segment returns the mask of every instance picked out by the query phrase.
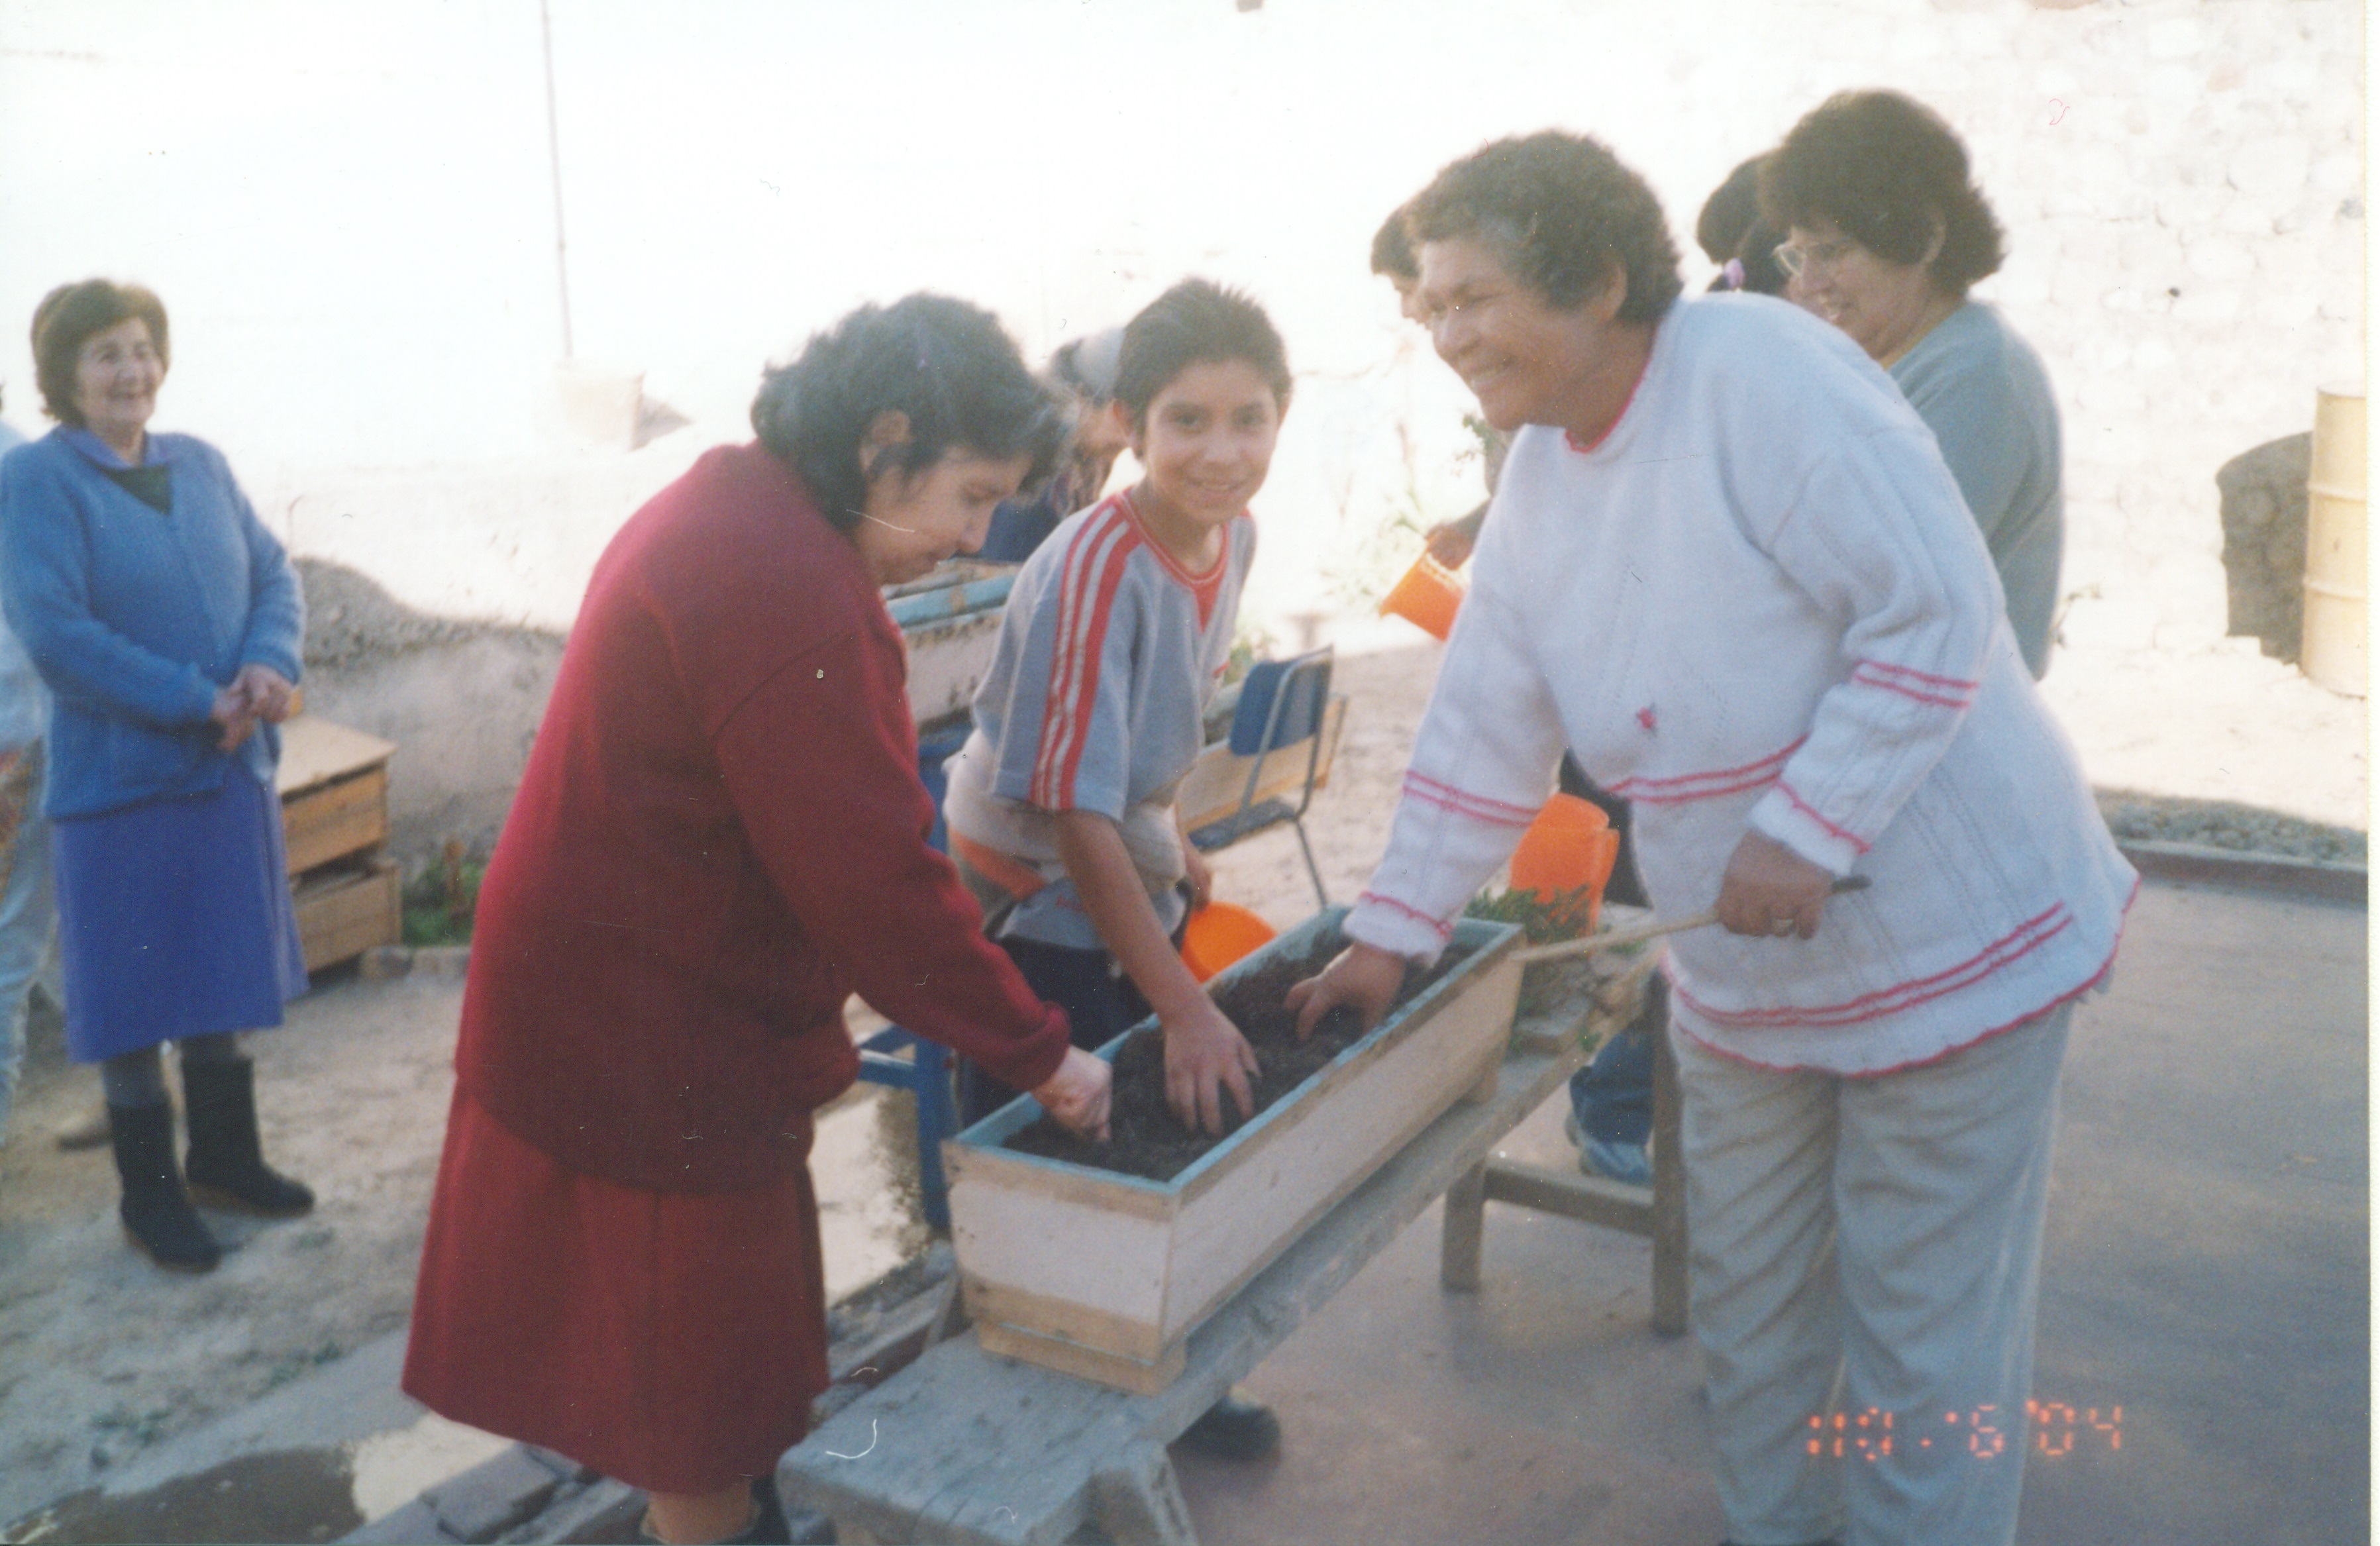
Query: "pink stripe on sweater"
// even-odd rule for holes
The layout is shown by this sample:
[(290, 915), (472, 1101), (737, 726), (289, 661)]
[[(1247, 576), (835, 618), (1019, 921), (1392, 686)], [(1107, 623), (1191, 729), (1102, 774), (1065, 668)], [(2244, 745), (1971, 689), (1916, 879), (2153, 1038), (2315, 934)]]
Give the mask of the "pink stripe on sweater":
[(1778, 790), (1785, 796), (1791, 803), (1835, 836), (1853, 846), (1856, 850), (1864, 854), (1870, 850), (1871, 845), (1847, 830), (1836, 824), (1780, 780), (1777, 785)]
[(1534, 820), (1534, 816), (1517, 816), (1502, 813), (1510, 808), (1500, 807), (1494, 810), (1484, 810), (1468, 802), (1469, 798), (1457, 790), (1442, 793), (1416, 786), (1409, 774), (1404, 791), (1405, 797), (1488, 824), (1505, 828), (1526, 827)]
[(1878, 991), (1839, 1004), (1805, 1009), (1793, 1008), (1758, 1011), (1724, 1011), (1701, 1002), (1682, 987), (1672, 987), (1680, 998), (1710, 1021), (1733, 1029), (1837, 1029), (1894, 1015), (1964, 988), (2033, 952), (2075, 922), (2062, 901), (1968, 959), (1940, 973)]
[[(1679, 798), (1706, 797), (1709, 793), (1729, 792), (1747, 785), (1742, 781), (1746, 775), (1760, 775), (1764, 779), (1789, 760), (1808, 740), (1805, 735), (1775, 753), (1736, 768), (1682, 774), (1666, 778), (1626, 778), (1609, 786), (1611, 793), (1636, 797), (1653, 797), (1666, 792)], [(1700, 791), (1685, 789), (1685, 785), (1727, 780), (1738, 780), (1724, 791)]]
[(1359, 898), (1359, 904), (1377, 904), (1407, 916), (1423, 923), (1442, 938), (1451, 938), (1453, 931), (1451, 925), (1404, 903), (1371, 891), (1366, 891)]
[(1979, 681), (1947, 677), (1924, 672), (1881, 660), (1862, 659), (1857, 669), (1870, 669), (1943, 688), (1971, 691), (1981, 686)]
[(1973, 705), (1973, 696), (1950, 697), (1926, 692), (1890, 679), (1864, 675), (1867, 669), (1864, 664), (1851, 678), (1854, 684), (1887, 690), (1923, 703), (1956, 709), (1964, 709)]
[(1405, 787), (1410, 790), (1418, 785), (1455, 799), (1514, 817), (1523, 822), (1533, 821), (1538, 813), (1536, 809), (1503, 801), (1457, 787), (1409, 769), (1404, 778)]

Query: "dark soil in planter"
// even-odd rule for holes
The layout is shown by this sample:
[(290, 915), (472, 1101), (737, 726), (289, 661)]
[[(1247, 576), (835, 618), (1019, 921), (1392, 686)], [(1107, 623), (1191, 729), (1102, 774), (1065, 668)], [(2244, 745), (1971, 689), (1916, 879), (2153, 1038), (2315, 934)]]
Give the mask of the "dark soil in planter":
[[(1161, 1181), (1172, 1180), (1241, 1126), (1236, 1103), (1227, 1090), (1222, 1097), (1227, 1130), (1220, 1138), (1184, 1127), (1166, 1103), (1161, 1035), (1153, 1027), (1137, 1032), (1120, 1049), (1115, 1063), (1109, 1144), (1087, 1144), (1044, 1115), (1014, 1135), (1003, 1147), (1026, 1153)], [(1366, 1034), (1354, 1011), (1340, 1008), (1324, 1016), (1309, 1038), (1300, 1041), (1284, 999), (1293, 984), (1319, 971), (1345, 943), (1335, 931), (1322, 936), (1303, 955), (1270, 959), (1219, 994), (1218, 1005), (1249, 1041), (1261, 1066), (1250, 1088), (1259, 1115)], [(1389, 1016), (1459, 966), (1471, 953), (1470, 947), (1455, 943), (1429, 968), (1410, 969)]]

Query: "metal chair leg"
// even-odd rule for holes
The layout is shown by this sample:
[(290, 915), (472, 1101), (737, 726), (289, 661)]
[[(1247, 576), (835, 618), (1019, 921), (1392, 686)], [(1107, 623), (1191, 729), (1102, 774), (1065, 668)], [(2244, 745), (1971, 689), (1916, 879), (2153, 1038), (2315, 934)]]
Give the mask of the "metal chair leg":
[(1330, 903), (1301, 818), (1292, 822), (1320, 907), (1327, 909)]

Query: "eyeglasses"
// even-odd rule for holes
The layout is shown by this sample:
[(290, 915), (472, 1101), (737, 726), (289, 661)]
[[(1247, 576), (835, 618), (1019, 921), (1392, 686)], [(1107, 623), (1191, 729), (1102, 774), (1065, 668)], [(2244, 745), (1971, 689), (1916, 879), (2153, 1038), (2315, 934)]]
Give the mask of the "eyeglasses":
[(1781, 244), (1775, 249), (1774, 255), (1779, 265), (1789, 275), (1798, 277), (1812, 268), (1830, 267), (1840, 261), (1858, 245), (1854, 240), (1845, 237), (1807, 247), (1798, 247), (1790, 243)]

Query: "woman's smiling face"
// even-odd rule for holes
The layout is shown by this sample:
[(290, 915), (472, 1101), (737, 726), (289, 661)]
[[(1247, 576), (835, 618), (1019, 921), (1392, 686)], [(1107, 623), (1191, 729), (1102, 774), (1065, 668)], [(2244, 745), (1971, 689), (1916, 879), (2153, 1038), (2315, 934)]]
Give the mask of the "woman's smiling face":
[(86, 429), (115, 446), (136, 442), (153, 412), (165, 369), (144, 320), (133, 316), (85, 339), (77, 356), (74, 406)]
[(1572, 428), (1592, 394), (1587, 384), (1597, 376), (1617, 341), (1613, 319), (1625, 295), (1625, 281), (1615, 272), (1598, 290), (1571, 309), (1557, 308), (1511, 268), (1494, 243), (1466, 235), (1425, 242), (1420, 250), (1421, 281), (1416, 298), (1437, 351), (1475, 394), (1487, 422), (1506, 433), (1531, 422)]

